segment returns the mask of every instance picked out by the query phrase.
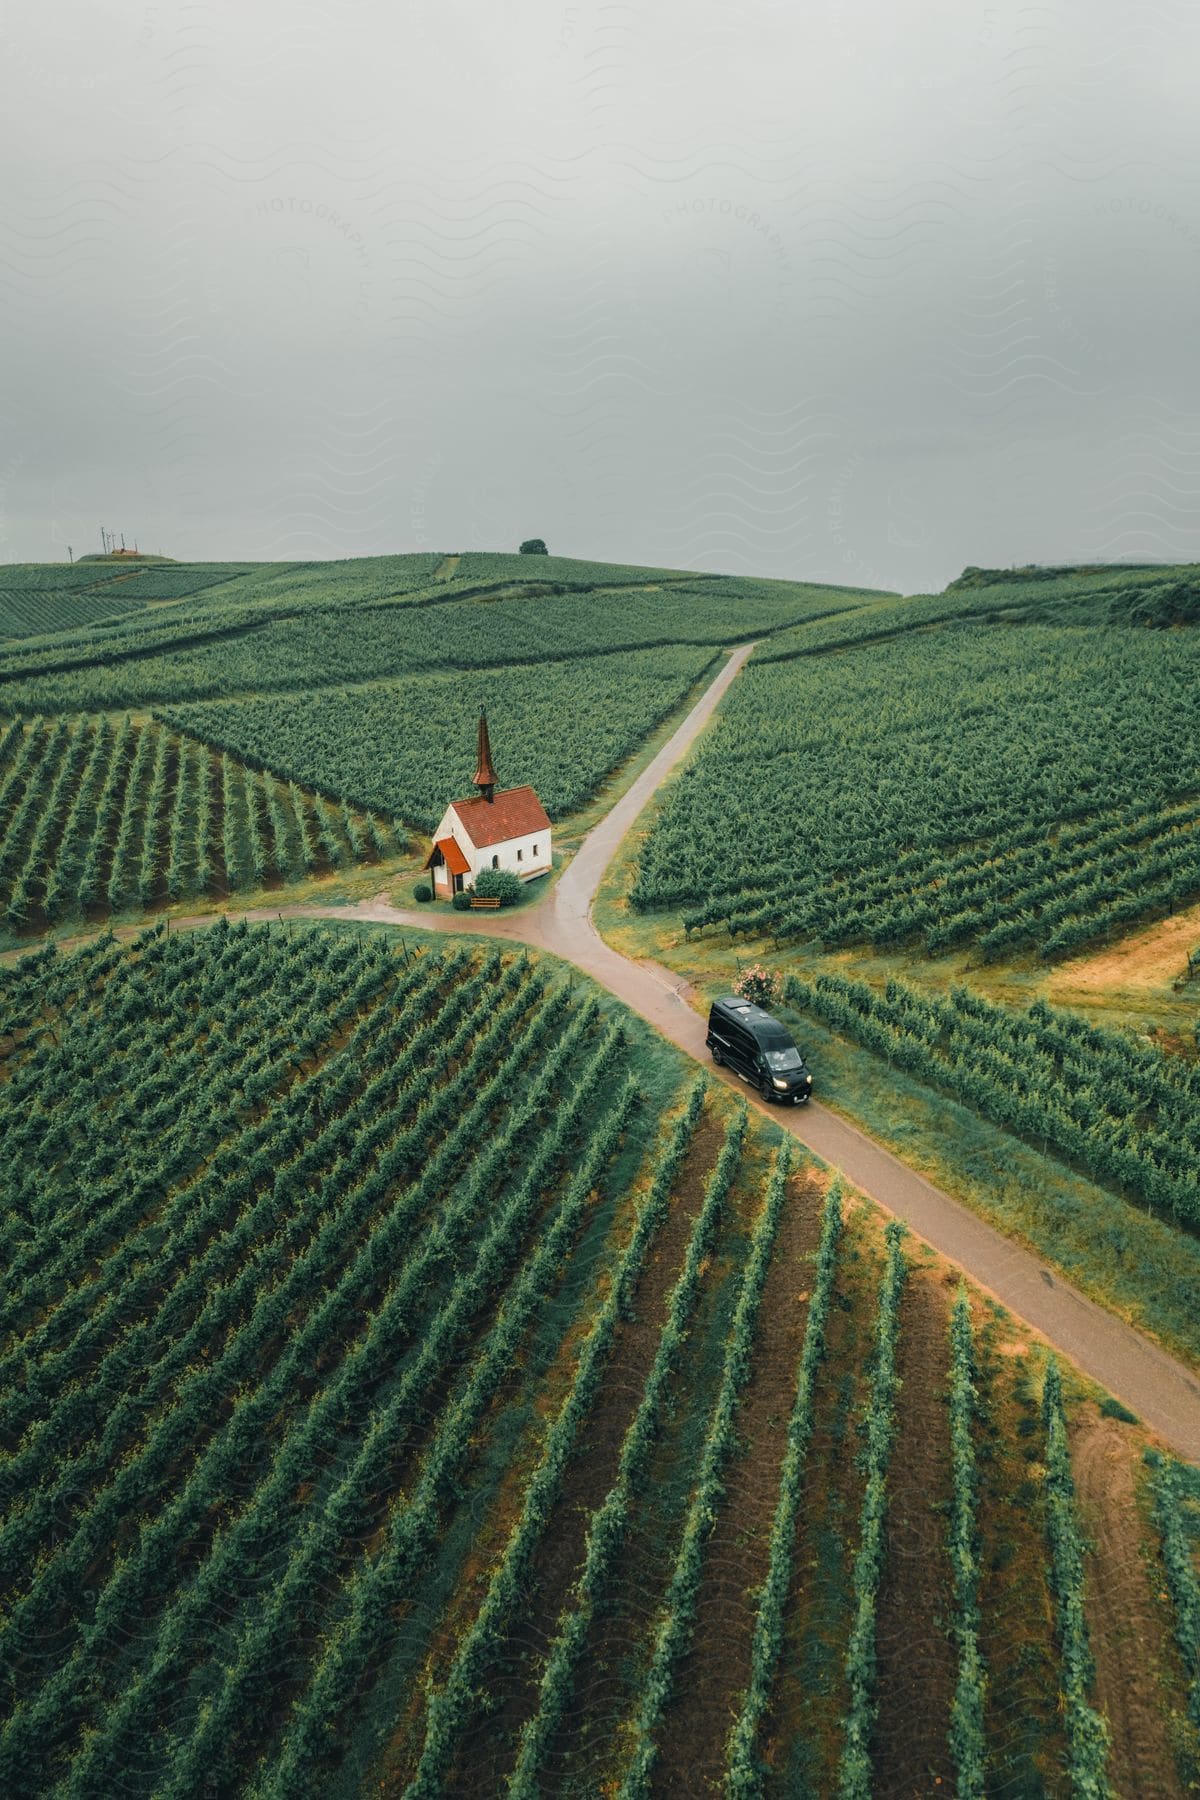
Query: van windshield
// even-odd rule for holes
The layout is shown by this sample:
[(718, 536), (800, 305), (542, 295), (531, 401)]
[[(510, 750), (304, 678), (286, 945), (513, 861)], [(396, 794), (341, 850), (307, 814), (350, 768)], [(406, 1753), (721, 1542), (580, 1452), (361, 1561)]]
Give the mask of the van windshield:
[(784, 1049), (767, 1049), (764, 1053), (769, 1067), (773, 1070), (781, 1072), (798, 1068), (802, 1066), (802, 1059), (798, 1050), (794, 1046)]

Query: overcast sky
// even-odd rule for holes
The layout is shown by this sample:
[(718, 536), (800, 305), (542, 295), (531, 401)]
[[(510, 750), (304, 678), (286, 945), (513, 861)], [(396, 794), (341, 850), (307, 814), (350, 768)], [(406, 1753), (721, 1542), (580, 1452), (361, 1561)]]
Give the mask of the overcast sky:
[(569, 555), (928, 590), (970, 562), (1200, 556), (1200, 127), (1197, 123), (1200, 11), (1186, 0), (1075, 0), (993, 5), (970, 0), (507, 0), (10, 0), (0, 11), (5, 94), (0, 224), (0, 561), (98, 550), (101, 523), (169, 555), (209, 559), (334, 557), (411, 550), (513, 549), (528, 534)]

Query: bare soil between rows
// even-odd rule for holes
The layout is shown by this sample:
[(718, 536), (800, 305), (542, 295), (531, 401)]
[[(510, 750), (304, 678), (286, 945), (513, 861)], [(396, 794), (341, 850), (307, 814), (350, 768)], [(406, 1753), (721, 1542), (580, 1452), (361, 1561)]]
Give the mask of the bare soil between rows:
[(750, 1380), (742, 1396), (737, 1419), (739, 1451), (728, 1469), (721, 1509), (707, 1546), (691, 1649), (678, 1670), (675, 1697), (664, 1718), (652, 1791), (656, 1794), (698, 1795), (723, 1791), (728, 1736), (748, 1683), (757, 1600), (753, 1591), (765, 1579), (779, 1481), (807, 1317), (812, 1268), (809, 1258), (818, 1245), (823, 1185), (811, 1174), (794, 1174), (762, 1296)]
[[(723, 1127), (707, 1113), (701, 1116), (672, 1194), (667, 1217), (651, 1247), (635, 1299), (633, 1317), (619, 1325), (604, 1382), (530, 1570), (525, 1600), (510, 1636), (487, 1678), (490, 1711), (466, 1732), (446, 1787), (447, 1794), (489, 1796), (500, 1792), (515, 1760), (519, 1730), (535, 1708), (538, 1681), (572, 1582), (582, 1565), (587, 1527), (614, 1482), (623, 1438), (638, 1405), (661, 1336), (669, 1294), (675, 1283), (723, 1136)], [(389, 1767), (386, 1791), (394, 1791), (395, 1767)]]
[[(1159, 1672), (1165, 1659), (1161, 1623), (1149, 1584), (1150, 1575), (1141, 1551), (1143, 1528), (1137, 1504), (1134, 1464), (1137, 1450), (1122, 1423), (1089, 1412), (1072, 1431), (1071, 1458), (1082, 1523), (1092, 1545), (1087, 1568), (1086, 1608), (1092, 1649), (1096, 1664), (1095, 1703), (1107, 1718), (1111, 1732), (1110, 1773), (1117, 1792), (1149, 1800), (1183, 1793), (1168, 1737)], [(1177, 1696), (1181, 1713), (1186, 1707), (1186, 1694)]]
[(917, 1800), (941, 1787), (953, 1792), (954, 1770), (946, 1736), (956, 1676), (956, 1659), (951, 1637), (953, 1599), (946, 1539), (952, 1485), (948, 1421), (949, 1309), (952, 1294), (942, 1273), (912, 1266), (907, 1277), (900, 1312), (897, 1424), (887, 1481), (886, 1560), (877, 1613), (878, 1709), (874, 1735), (874, 1793), (881, 1800)]

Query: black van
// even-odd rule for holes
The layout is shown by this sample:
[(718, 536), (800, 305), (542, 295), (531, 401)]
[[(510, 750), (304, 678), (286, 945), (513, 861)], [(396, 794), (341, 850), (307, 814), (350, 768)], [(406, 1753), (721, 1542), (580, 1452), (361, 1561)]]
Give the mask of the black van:
[(778, 1100), (800, 1105), (808, 1100), (814, 1083), (801, 1055), (785, 1028), (766, 1011), (732, 994), (717, 1000), (711, 1006), (706, 1043), (717, 1066), (725, 1065), (758, 1088), (765, 1101)]

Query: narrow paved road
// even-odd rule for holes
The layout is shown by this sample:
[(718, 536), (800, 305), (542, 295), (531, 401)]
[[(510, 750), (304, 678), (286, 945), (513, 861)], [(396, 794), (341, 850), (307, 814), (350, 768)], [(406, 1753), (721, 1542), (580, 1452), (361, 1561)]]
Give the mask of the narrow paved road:
[[(1200, 1379), (1130, 1326), (1109, 1314), (946, 1192), (940, 1190), (846, 1120), (816, 1102), (797, 1110), (768, 1106), (726, 1070), (715, 1070), (705, 1045), (706, 1019), (693, 1005), (689, 985), (658, 963), (628, 959), (603, 941), (592, 922), (591, 905), (613, 853), (658, 787), (692, 744), (755, 646), (740, 646), (660, 752), (583, 842), (573, 862), (541, 901), (511, 914), (437, 913), (396, 908), (385, 897), (348, 907), (296, 906), (245, 913), (247, 918), (271, 920), (283, 916), (353, 918), (420, 929), (446, 929), (507, 938), (550, 950), (592, 976), (688, 1054), (710, 1066), (712, 1075), (738, 1089), (749, 1104), (764, 1112), (952, 1262), (1127, 1405), (1183, 1457), (1200, 1462)], [(183, 923), (212, 923), (212, 915)]]
[[(951, 1261), (1131, 1408), (1182, 1455), (1200, 1461), (1200, 1379), (1132, 1328), (1101, 1308), (949, 1194), (933, 1185), (848, 1121), (817, 1103), (789, 1110), (767, 1105), (727, 1070), (710, 1072), (742, 1092), (748, 1103), (766, 1113)], [(500, 934), (551, 950), (595, 978), (687, 1053), (711, 1066), (704, 1013), (694, 1009), (686, 982), (659, 964), (626, 958), (602, 940), (593, 922), (590, 908), (609, 860), (658, 787), (692, 744), (755, 646), (747, 644), (736, 651), (668, 742), (586, 840), (558, 883), (540, 904), (506, 916), (443, 914), (435, 923), (459, 930), (464, 924), (486, 935)], [(434, 922), (425, 912), (398, 909), (381, 900), (352, 909), (359, 917), (428, 929)]]

